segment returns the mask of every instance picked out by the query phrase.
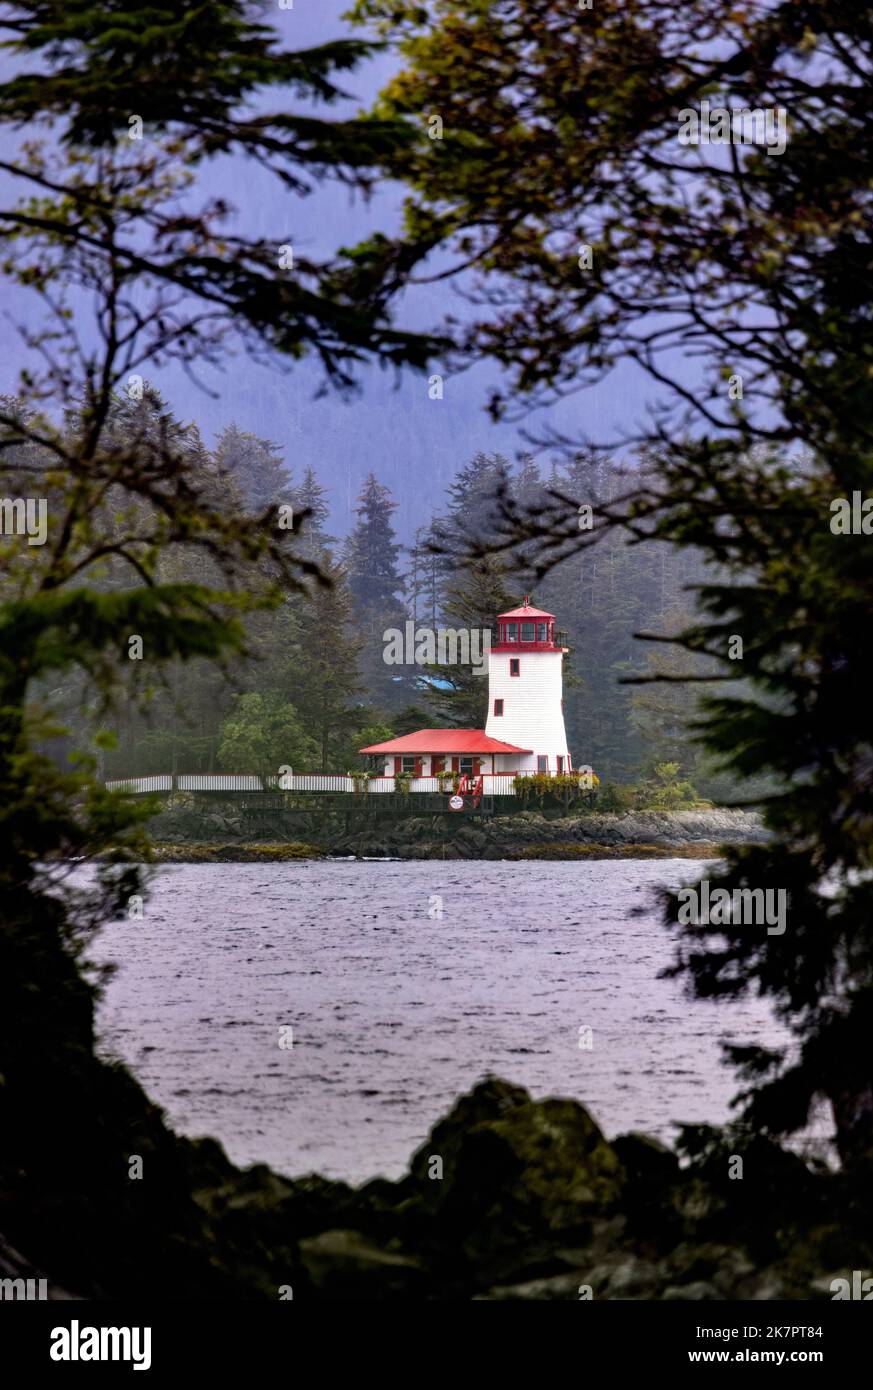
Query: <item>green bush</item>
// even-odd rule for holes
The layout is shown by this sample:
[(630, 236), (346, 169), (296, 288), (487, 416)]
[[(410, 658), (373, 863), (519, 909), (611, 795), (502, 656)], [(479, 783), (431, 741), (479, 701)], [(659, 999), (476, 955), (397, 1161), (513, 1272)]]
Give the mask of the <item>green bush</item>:
[(637, 788), (630, 784), (606, 783), (601, 789), (597, 801), (597, 807), (598, 811), (617, 814), (626, 813), (636, 809), (637, 803)]
[(697, 805), (700, 800), (699, 794), (689, 781), (679, 779), (680, 764), (675, 762), (667, 762), (654, 765), (650, 775), (637, 788), (637, 809), (680, 810)]

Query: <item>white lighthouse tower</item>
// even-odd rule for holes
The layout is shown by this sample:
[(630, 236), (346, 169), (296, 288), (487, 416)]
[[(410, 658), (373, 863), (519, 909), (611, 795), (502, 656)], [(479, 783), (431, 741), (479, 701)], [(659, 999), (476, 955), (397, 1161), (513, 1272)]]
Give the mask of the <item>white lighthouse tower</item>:
[(526, 594), (522, 606), (498, 615), (498, 637), (489, 654), (489, 703), (485, 733), (490, 737), (529, 751), (522, 755), (495, 755), (495, 772), (506, 771), (557, 773), (571, 771), (571, 762), (563, 718), (562, 670), (565, 647), (555, 644), (555, 615), (530, 606)]

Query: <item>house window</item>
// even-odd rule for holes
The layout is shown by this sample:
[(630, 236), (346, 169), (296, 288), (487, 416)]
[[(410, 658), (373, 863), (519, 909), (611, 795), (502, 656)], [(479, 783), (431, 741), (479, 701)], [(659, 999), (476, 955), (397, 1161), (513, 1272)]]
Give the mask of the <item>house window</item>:
[(538, 756), (537, 761), (537, 773), (548, 773), (548, 756)]
[(504, 711), (504, 703), (503, 699), (494, 699), (494, 716), (502, 716)]
[(510, 676), (517, 677), (520, 673), (520, 658), (510, 658)]
[(557, 769), (558, 773), (562, 773), (564, 770), (564, 757), (559, 755), (557, 758)]
[(404, 773), (414, 773), (416, 766), (416, 760), (415, 756), (403, 756), (401, 762), (401, 771)]
[(512, 643), (517, 642), (518, 625), (514, 622), (510, 622), (506, 624), (506, 639), (507, 643)]
[(547, 624), (544, 622), (540, 622), (537, 626), (537, 642), (546, 642), (548, 639), (548, 633)]
[(522, 642), (529, 643), (535, 641), (535, 623), (526, 621), (521, 623), (521, 638)]
[(459, 770), (461, 775), (472, 776), (474, 772), (474, 759), (471, 757), (460, 757)]

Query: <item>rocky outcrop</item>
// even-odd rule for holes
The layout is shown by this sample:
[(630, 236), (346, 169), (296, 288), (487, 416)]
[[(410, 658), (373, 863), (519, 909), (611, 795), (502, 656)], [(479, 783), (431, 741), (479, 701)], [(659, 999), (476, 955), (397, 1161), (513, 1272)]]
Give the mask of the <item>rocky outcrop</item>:
[[(693, 811), (667, 812), (658, 811), (609, 814), (589, 812), (569, 817), (531, 810), (485, 822), (481, 827), (482, 857), (536, 858), (663, 857), (686, 853), (689, 857), (713, 857), (722, 845), (762, 842), (767, 837), (759, 815), (748, 811), (714, 808)], [(468, 842), (475, 839), (479, 826), (460, 830)], [(494, 847), (498, 852), (496, 856), (488, 851)]]
[[(823, 1300), (832, 1298), (831, 1281), (873, 1267), (873, 1201), (868, 1172), (834, 1174), (762, 1138), (696, 1128), (684, 1160), (648, 1135), (628, 1134), (609, 1143), (585, 1108), (573, 1100), (534, 1100), (524, 1089), (490, 1077), (462, 1096), (413, 1157), (407, 1175), (395, 1183), (379, 1178), (357, 1189), (314, 1176), (288, 1181), (262, 1166), (239, 1172), (215, 1142), (177, 1140), (159, 1126), (138, 1137), (161, 1200), (130, 1195), (120, 1202), (78, 1200), (83, 1212), (57, 1210), (60, 1228), (38, 1220), (32, 1233), (43, 1269), (61, 1268), (69, 1285), (77, 1262), (74, 1227), (80, 1216), (88, 1235), (87, 1260), (79, 1251), (76, 1285), (79, 1296), (132, 1297), (162, 1258), (162, 1296), (348, 1301), (401, 1300)], [(135, 1235), (136, 1260), (118, 1259)], [(17, 1239), (20, 1249), (28, 1234), (19, 1209)], [(149, 1222), (144, 1227), (139, 1205), (147, 1199)]]
[(486, 859), (656, 857), (684, 854), (690, 857), (715, 857), (720, 845), (759, 842), (767, 838), (759, 816), (749, 811), (717, 808), (690, 811), (601, 814), (587, 811), (570, 817), (534, 808), (505, 816), (450, 815), (438, 814), (377, 819), (368, 824), (335, 812), (319, 815), (312, 811), (278, 811), (274, 820), (262, 819), (257, 830), (234, 804), (190, 801), (164, 809), (151, 823), (150, 830), (159, 845), (159, 858), (285, 858), (322, 855), (424, 859)]

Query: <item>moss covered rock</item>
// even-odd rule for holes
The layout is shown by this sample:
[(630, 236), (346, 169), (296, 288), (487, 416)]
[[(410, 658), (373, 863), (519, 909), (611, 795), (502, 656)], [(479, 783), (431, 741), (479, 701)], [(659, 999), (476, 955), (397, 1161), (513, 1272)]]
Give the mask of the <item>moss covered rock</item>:
[(608, 1213), (620, 1199), (624, 1181), (622, 1165), (589, 1113), (575, 1101), (558, 1099), (533, 1101), (526, 1090), (496, 1079), (487, 1079), (461, 1098), (414, 1157), (405, 1185), (420, 1213), (430, 1221), (432, 1238), (441, 1245), (461, 1249), (473, 1264), (513, 1249), (589, 1236), (592, 1218)]

